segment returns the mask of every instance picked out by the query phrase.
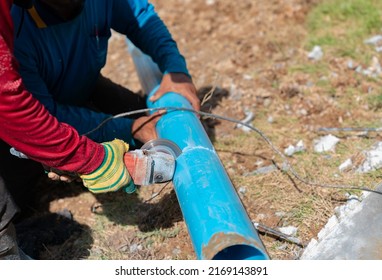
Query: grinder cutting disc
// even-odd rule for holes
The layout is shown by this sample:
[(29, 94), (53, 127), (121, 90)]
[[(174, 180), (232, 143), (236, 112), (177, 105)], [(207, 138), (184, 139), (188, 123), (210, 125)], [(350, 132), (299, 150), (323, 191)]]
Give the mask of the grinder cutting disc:
[(147, 142), (140, 148), (143, 150), (151, 150), (161, 152), (172, 155), (175, 159), (182, 153), (180, 147), (179, 149), (178, 145), (171, 141), (166, 139), (155, 139)]

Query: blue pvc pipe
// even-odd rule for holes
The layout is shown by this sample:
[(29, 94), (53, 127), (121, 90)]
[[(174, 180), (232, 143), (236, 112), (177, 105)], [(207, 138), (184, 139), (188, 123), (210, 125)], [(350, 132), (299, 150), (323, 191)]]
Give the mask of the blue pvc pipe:
[[(177, 166), (173, 181), (175, 190), (198, 259), (269, 259), (257, 232), (247, 214), (220, 160), (201, 123), (194, 113), (185, 111), (170, 111), (159, 120), (156, 127), (159, 137), (173, 141), (180, 147), (182, 153), (177, 159)], [(173, 93), (168, 93), (154, 103), (148, 102), (148, 108), (169, 107), (175, 107), (192, 108), (190, 104), (183, 96)]]
[[(177, 165), (173, 180), (174, 188), (198, 259), (208, 259), (243, 260), (248, 259), (265, 260), (269, 258), (255, 228), (251, 221), (214, 148), (197, 116), (191, 111), (168, 111), (158, 122), (156, 128), (159, 137), (173, 141), (180, 147), (182, 153), (177, 159)], [(149, 96), (153, 95), (161, 80), (161, 74), (156, 64), (147, 56), (141, 53), (132, 43), (128, 41), (129, 49), (134, 61), (143, 89)], [(192, 108), (189, 102), (181, 95), (174, 93), (167, 93), (153, 104), (148, 98), (148, 108), (172, 107)]]

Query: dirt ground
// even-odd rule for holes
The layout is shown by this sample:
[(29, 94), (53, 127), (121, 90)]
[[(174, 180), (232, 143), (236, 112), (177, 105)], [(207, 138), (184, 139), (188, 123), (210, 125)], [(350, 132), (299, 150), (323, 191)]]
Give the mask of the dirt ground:
[[(214, 96), (203, 105), (203, 110), (217, 114), (243, 120), (247, 111), (255, 113), (253, 125), (261, 129), (281, 151), (300, 140), (309, 145), (318, 136), (317, 129), (321, 127), (338, 127), (355, 119), (367, 119), (369, 115), (360, 104), (360, 108), (349, 113), (346, 107), (338, 104), (332, 95), (323, 93), (321, 88), (308, 85), (311, 79), (309, 73), (288, 71), (291, 66), (303, 63), (310, 64), (303, 42), (307, 34), (305, 23), (307, 12), (319, 1), (311, 0), (245, 0), (239, 1), (217, 0), (154, 0), (155, 8), (169, 28), (188, 63), (189, 70), (202, 98), (211, 88), (215, 88)], [(78, 185), (53, 184), (44, 182), (44, 188), (54, 189), (54, 195), (42, 195), (40, 204), (44, 211), (52, 213), (63, 212), (73, 218), (69, 238), (59, 244), (46, 244), (41, 249), (39, 258), (48, 259), (195, 259), (193, 248), (174, 192), (171, 185), (140, 189), (137, 194), (128, 196), (120, 193), (93, 196)], [(252, 220), (272, 228), (295, 225), (299, 230), (298, 237), (303, 245), (313, 239), (333, 213), (335, 207), (346, 201), (345, 192), (308, 186), (280, 171), (255, 176), (253, 172), (274, 162), (282, 165), (282, 161), (256, 133), (248, 133), (236, 128), (234, 123), (215, 120), (203, 120), (205, 127)], [(114, 33), (110, 43), (108, 62), (102, 74), (135, 91), (141, 89), (131, 59), (127, 53), (123, 36)], [(327, 158), (340, 161), (350, 154), (331, 154), (324, 158), (313, 154), (308, 158), (298, 157), (289, 159), (303, 176), (331, 182), (334, 171)], [(301, 255), (302, 247), (262, 233), (260, 236), (272, 259), (296, 259)], [(341, 87), (351, 84), (362, 91), (370, 82), (355, 80), (353, 73), (345, 70), (346, 58), (329, 58), (332, 68), (341, 74), (330, 81), (341, 95)], [(356, 136), (343, 143), (342, 149), (351, 148)], [(354, 177), (343, 177), (344, 182), (354, 182)], [(370, 142), (359, 143), (359, 147), (366, 147)]]

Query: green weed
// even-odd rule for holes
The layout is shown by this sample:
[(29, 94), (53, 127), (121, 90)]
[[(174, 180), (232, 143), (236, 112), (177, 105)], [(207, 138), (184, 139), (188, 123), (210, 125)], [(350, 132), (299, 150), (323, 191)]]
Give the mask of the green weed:
[(382, 94), (377, 94), (379, 95), (370, 95), (367, 99), (368, 104), (370, 109), (374, 110), (378, 110), (382, 109)]
[(329, 51), (333, 51), (336, 55), (355, 58), (356, 57), (362, 55), (362, 50), (355, 47), (358, 45), (370, 35), (380, 30), (382, 23), (381, 16), (382, 2), (373, 0), (350, 0), (346, 1), (338, 0), (325, 1), (313, 9), (308, 16), (307, 21), (307, 25), (309, 33), (307, 47), (309, 49), (316, 45), (325, 46), (329, 47)]

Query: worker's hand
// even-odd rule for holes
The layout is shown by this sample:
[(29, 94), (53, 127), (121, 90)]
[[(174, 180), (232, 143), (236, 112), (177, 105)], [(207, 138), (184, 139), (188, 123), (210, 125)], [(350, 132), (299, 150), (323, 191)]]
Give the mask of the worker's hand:
[(196, 89), (190, 77), (183, 73), (169, 73), (164, 75), (161, 83), (159, 88), (156, 92), (149, 100), (153, 102), (157, 100), (165, 94), (169, 92), (173, 92), (178, 93), (186, 98), (191, 104), (194, 109), (200, 111), (200, 101), (197, 95)]
[(49, 178), (54, 181), (60, 181), (68, 183), (70, 183), (74, 181), (76, 181), (80, 182), (81, 180), (81, 179), (78, 174), (63, 172), (65, 173), (59, 172), (61, 171), (51, 169), (47, 174), (48, 178)]
[(160, 118), (166, 111), (165, 110), (161, 110), (149, 116), (147, 116), (141, 117), (135, 120), (132, 126), (132, 136), (136, 139), (143, 143), (150, 141), (148, 140), (156, 139), (158, 138), (157, 133), (155, 128), (156, 124)]
[(91, 192), (96, 193), (108, 192), (112, 191), (116, 191), (121, 188), (126, 186), (130, 183), (131, 179), (128, 171), (124, 163), (124, 154), (129, 150), (129, 145), (118, 139), (116, 139), (110, 142), (102, 143), (105, 149), (105, 157), (100, 167), (97, 168), (94, 172), (84, 175), (79, 175), (83, 181), (84, 186), (88, 188)]

